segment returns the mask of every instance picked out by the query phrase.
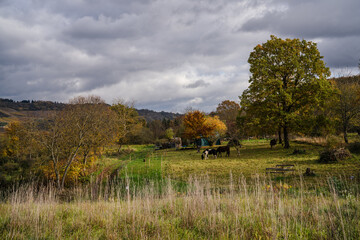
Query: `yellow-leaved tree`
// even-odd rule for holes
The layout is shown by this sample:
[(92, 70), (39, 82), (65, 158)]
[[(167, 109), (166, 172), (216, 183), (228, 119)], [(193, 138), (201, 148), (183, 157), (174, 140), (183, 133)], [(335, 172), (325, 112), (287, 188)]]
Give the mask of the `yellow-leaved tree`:
[(184, 132), (185, 136), (191, 139), (195, 139), (203, 137), (208, 139), (208, 140), (213, 142), (215, 138), (216, 139), (224, 135), (227, 129), (225, 124), (216, 116), (212, 117), (210, 116), (206, 116), (203, 112), (196, 110), (187, 112), (185, 115), (183, 120), (185, 128)]
[(48, 159), (51, 164), (44, 166), (44, 171), (49, 177), (53, 177), (58, 188), (63, 188), (68, 177), (70, 177), (69, 180), (75, 180), (84, 173), (85, 169), (88, 165), (89, 161), (96, 157), (98, 151), (104, 146), (114, 141), (114, 118), (113, 113), (101, 98), (96, 96), (90, 96), (88, 97), (79, 97), (72, 99), (68, 105), (63, 110), (56, 113), (50, 123), (40, 136), (39, 139), (46, 149)]
[(210, 116), (206, 116), (204, 124), (206, 125), (213, 130), (205, 137), (209, 140), (210, 145), (218, 139), (224, 137), (226, 133), (227, 129), (227, 128), (224, 122), (220, 120), (221, 119), (217, 116), (212, 117)]

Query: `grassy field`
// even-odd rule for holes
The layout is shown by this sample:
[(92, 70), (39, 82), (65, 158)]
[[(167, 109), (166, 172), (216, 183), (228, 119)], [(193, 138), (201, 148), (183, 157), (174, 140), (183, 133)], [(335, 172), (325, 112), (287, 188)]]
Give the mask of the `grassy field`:
[[(341, 175), (350, 177), (359, 175), (360, 171), (360, 155), (353, 154), (352, 158), (342, 162), (327, 164), (322, 164), (318, 163), (319, 153), (323, 150), (322, 146), (315, 145), (304, 143), (299, 143), (293, 142), (290, 149), (284, 149), (279, 145), (271, 149), (268, 140), (251, 140), (242, 142), (243, 146), (239, 156), (237, 156), (235, 149), (231, 149), (230, 157), (219, 157), (215, 159), (212, 157), (206, 160), (201, 160), (201, 154), (195, 150), (177, 151), (172, 149), (150, 152), (143, 158), (134, 158), (127, 166), (127, 173), (134, 176), (146, 176), (151, 177), (148, 173), (152, 173), (158, 176), (167, 177), (186, 182), (192, 176), (201, 177), (205, 176), (216, 184), (228, 185), (231, 178), (239, 178), (243, 176), (247, 178), (252, 178), (258, 175), (262, 176), (266, 176), (266, 168), (274, 167), (279, 164), (291, 164), (295, 165), (295, 171), (293, 174), (277, 175), (270, 175), (274, 179), (285, 179), (289, 181), (297, 181), (302, 174), (309, 168), (317, 175), (313, 177), (306, 177), (305, 181), (311, 182), (315, 182), (321, 179), (325, 179), (330, 176), (336, 176)], [(295, 149), (306, 150), (304, 154), (293, 154)]]
[[(292, 149), (285, 150), (280, 146), (270, 149), (268, 140), (255, 141), (245, 141), (239, 157), (232, 148), (230, 156), (215, 159), (201, 160), (200, 154), (193, 150), (180, 151), (172, 150), (155, 151), (151, 146), (135, 146), (129, 155), (105, 157), (99, 172), (95, 176), (103, 176), (87, 185), (72, 189), (71, 201), (62, 201), (51, 186), (40, 188), (35, 185), (22, 186), (12, 193), (0, 206), (0, 239), (360, 239), (360, 159), (358, 154), (351, 159), (331, 164), (321, 164), (316, 161), (322, 146), (292, 142)], [(265, 174), (265, 168), (285, 163), (295, 165), (295, 173), (282, 176)], [(310, 177), (302, 176), (306, 168), (311, 168), (317, 175)], [(295, 149), (307, 150), (305, 154), (292, 154)]]

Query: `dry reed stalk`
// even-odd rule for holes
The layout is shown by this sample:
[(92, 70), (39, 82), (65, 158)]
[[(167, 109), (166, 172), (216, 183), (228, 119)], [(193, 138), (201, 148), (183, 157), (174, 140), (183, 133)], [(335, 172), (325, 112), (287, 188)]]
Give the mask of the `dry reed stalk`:
[[(109, 182), (104, 186), (78, 188), (74, 189), (74, 194), (78, 194), (73, 202), (63, 202), (55, 196), (53, 187), (38, 188), (35, 184), (21, 187), (15, 190), (6, 203), (0, 204), (0, 229), (4, 229), (0, 234), (1, 238), (135, 238), (169, 238), (173, 239), (190, 238), (209, 238), (213, 239), (222, 238), (238, 239), (251, 238), (318, 238), (322, 239), (331, 238), (352, 238), (360, 235), (360, 229), (348, 225), (355, 221), (346, 212), (350, 210), (348, 201), (343, 197), (339, 195), (339, 191), (333, 182), (329, 181), (327, 185), (322, 182), (317, 185), (307, 186), (301, 177), (296, 185), (291, 188), (281, 182), (275, 182), (257, 175), (251, 180), (241, 177), (237, 180), (230, 179), (231, 184), (228, 189), (217, 188), (212, 185), (208, 177), (198, 178), (194, 176), (188, 180), (186, 192), (180, 194), (170, 179), (163, 179), (163, 191), (159, 193), (155, 182), (151, 182), (144, 187), (122, 188), (127, 192), (123, 195), (119, 191), (119, 187)], [(360, 210), (360, 204), (354, 201), (350, 207)], [(131, 186), (131, 179), (125, 179), (125, 186)], [(325, 186), (330, 189), (317, 195), (316, 191), (322, 191)], [(352, 187), (352, 182), (345, 182), (344, 187)], [(352, 193), (354, 199), (359, 199), (359, 193)], [(360, 221), (360, 216), (356, 215), (356, 220)]]

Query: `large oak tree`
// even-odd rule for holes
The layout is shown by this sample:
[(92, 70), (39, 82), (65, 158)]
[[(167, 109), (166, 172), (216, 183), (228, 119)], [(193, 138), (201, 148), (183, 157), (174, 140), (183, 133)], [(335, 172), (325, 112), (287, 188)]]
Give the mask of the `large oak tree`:
[(251, 53), (249, 59), (251, 77), (249, 81), (250, 85), (248, 89), (244, 91), (241, 97), (241, 104), (243, 109), (249, 118), (257, 119), (262, 126), (270, 126), (275, 130), (282, 127), (284, 138), (284, 147), (289, 149), (289, 132), (296, 122), (298, 123), (299, 117), (306, 117), (307, 114), (311, 114), (314, 108), (319, 108), (331, 94), (333, 88), (327, 79), (330, 75), (330, 71), (326, 66), (316, 44), (310, 41), (295, 39), (283, 39), (272, 36), (266, 43), (257, 45)]

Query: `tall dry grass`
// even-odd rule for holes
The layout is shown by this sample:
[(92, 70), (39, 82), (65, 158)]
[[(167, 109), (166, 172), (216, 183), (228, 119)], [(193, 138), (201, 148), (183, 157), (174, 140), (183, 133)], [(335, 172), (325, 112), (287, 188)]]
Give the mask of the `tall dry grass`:
[(181, 188), (174, 182), (166, 178), (159, 182), (149, 182), (140, 186), (132, 183), (127, 178), (120, 184), (107, 183), (109, 184), (96, 183), (59, 193), (51, 186), (40, 187), (35, 184), (21, 187), (14, 190), (0, 206), (0, 239), (169, 239), (360, 239), (360, 209), (358, 179), (354, 178), (330, 177), (325, 181), (309, 185), (301, 179), (292, 186), (282, 182), (274, 182), (265, 177), (256, 176), (251, 179), (240, 178), (230, 180), (230, 185), (226, 188), (219, 188), (206, 177), (202, 178), (190, 177), (186, 187)]
[(314, 145), (322, 146), (326, 146), (327, 144), (327, 137), (313, 137), (301, 136), (297, 136), (293, 138), (293, 141), (297, 142), (313, 144)]
[[(326, 147), (337, 147), (335, 146), (343, 147), (347, 145), (344, 143), (344, 139), (342, 135), (329, 135), (325, 137), (316, 137), (300, 136), (296, 136), (291, 139), (296, 142), (305, 143)], [(359, 135), (354, 133), (349, 133), (348, 137), (350, 142), (355, 142), (359, 140)]]

